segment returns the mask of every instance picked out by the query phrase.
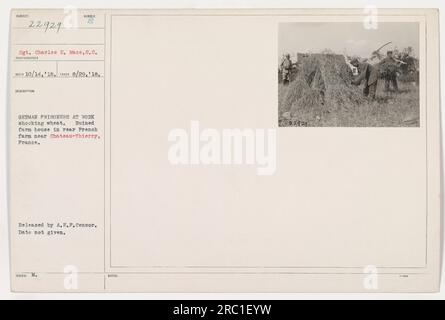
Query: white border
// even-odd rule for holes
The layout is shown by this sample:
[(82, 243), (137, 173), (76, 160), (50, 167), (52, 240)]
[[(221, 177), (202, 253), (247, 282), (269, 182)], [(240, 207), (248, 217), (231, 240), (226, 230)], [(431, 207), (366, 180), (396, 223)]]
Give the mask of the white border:
[[(7, 93), (7, 77), (9, 26), (10, 8), (52, 8), (56, 5), (52, 0), (36, 0), (32, 2), (20, 0), (1, 0), (0, 5), (0, 65), (0, 98), (2, 102), (0, 112), (0, 299), (269, 299), (273, 300), (278, 299), (445, 299), (445, 282), (443, 276), (441, 282), (442, 292), (435, 294), (383, 294), (379, 293), (365, 294), (278, 294), (274, 293), (256, 294), (230, 294), (226, 293), (210, 294), (189, 294), (183, 293), (169, 294), (149, 293), (139, 294), (113, 294), (109, 293), (101, 294), (23, 294), (10, 292), (7, 206), (6, 179), (7, 175), (6, 164), (7, 115), (6, 111)], [(443, 0), (424, 0), (420, 2), (412, 0), (398, 1), (392, 0), (380, 1), (368, 1), (346, 0), (337, 1), (317, 0), (301, 0), (297, 2), (290, 0), (244, 0), (240, 1), (230, 0), (226, 1), (198, 0), (181, 1), (177, 0), (110, 0), (106, 2), (98, 0), (59, 0), (56, 7), (73, 6), (84, 8), (89, 7), (99, 9), (123, 8), (127, 9), (136, 8), (298, 8), (358, 8), (373, 4), (379, 8), (395, 8), (399, 7), (408, 8), (438, 8), (442, 11), (440, 19), (441, 60), (444, 61), (445, 50), (443, 50), (445, 27), (445, 5)], [(441, 82), (444, 83), (443, 63), (441, 69)], [(442, 112), (441, 118), (443, 124), (445, 117)], [(442, 275), (445, 271), (445, 267), (442, 264)], [(444, 91), (441, 85), (441, 95)]]

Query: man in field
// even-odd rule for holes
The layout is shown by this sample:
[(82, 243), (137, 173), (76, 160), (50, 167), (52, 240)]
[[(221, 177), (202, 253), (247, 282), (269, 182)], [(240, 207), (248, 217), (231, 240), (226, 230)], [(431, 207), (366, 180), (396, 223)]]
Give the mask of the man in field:
[(385, 91), (390, 91), (390, 87), (392, 86), (393, 90), (398, 93), (397, 71), (399, 67), (399, 61), (394, 58), (393, 51), (388, 51), (386, 56), (383, 60), (378, 63), (378, 65), (380, 69), (381, 76), (385, 79)]
[(290, 54), (286, 54), (285, 57), (282, 62), (280, 67), (281, 67), (282, 80), (284, 85), (285, 85), (289, 84), (290, 80), (290, 76), (292, 67), (292, 63), (290, 58)]
[(379, 75), (379, 70), (377, 66), (374, 66), (366, 62), (360, 63), (358, 59), (356, 57), (349, 63), (358, 69), (359, 74), (357, 78), (352, 81), (352, 84), (359, 85), (364, 82), (363, 94), (370, 97), (371, 99), (375, 99), (377, 86)]

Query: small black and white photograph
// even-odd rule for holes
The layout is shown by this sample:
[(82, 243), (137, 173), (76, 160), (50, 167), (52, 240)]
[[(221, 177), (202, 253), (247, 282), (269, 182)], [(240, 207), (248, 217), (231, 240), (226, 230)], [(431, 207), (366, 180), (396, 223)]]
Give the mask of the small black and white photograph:
[(360, 22), (291, 22), (280, 24), (278, 38), (278, 118), (280, 127), (420, 127), (419, 85), (419, 24), (415, 22), (380, 22), (374, 26), (367, 28), (365, 24)]

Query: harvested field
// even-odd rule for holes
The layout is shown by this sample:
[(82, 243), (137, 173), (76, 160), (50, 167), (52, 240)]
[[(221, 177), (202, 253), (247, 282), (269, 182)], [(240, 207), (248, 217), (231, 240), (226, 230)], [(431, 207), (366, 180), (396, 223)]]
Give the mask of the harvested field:
[(332, 127), (339, 126), (361, 126), (365, 127), (384, 126), (392, 127), (397, 126), (419, 126), (419, 98), (418, 87), (408, 83), (399, 82), (400, 94), (384, 92), (384, 80), (380, 79), (377, 91), (377, 98), (373, 100), (364, 97), (362, 93), (363, 87), (351, 85), (353, 76), (342, 55), (326, 54), (314, 54), (301, 60), (296, 79), (286, 86), (279, 84), (279, 126), (328, 126)]

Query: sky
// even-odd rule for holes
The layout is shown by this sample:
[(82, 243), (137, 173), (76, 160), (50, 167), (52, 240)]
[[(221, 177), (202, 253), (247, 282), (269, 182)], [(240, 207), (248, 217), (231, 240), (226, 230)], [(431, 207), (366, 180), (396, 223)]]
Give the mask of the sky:
[(348, 55), (357, 55), (363, 58), (369, 57), (373, 51), (377, 49), (385, 43), (392, 41), (391, 44), (382, 49), (381, 53), (386, 54), (386, 50), (392, 50), (397, 47), (400, 50), (408, 46), (413, 47), (415, 56), (418, 57), (419, 51), (419, 38), (418, 23), (412, 22), (380, 22), (377, 29), (373, 29), (369, 30), (364, 28), (362, 23), (358, 22), (340, 22), (318, 23), (308, 23), (301, 22), (297, 23), (281, 23), (279, 27), (279, 56), (285, 53), (289, 53), (293, 56), (297, 53), (305, 53), (310, 52), (315, 53), (320, 52), (325, 49), (329, 49), (340, 54), (345, 53)]

